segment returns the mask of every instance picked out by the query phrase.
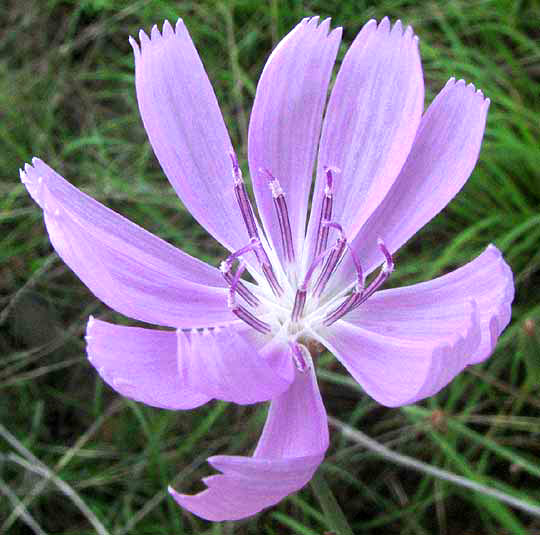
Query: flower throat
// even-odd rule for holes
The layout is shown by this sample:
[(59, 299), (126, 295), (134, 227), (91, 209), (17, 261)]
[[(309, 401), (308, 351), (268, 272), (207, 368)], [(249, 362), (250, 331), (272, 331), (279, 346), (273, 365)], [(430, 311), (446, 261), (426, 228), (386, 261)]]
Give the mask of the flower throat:
[[(267, 178), (277, 216), (283, 252), (284, 266), (272, 264), (259, 233), (258, 227), (236, 155), (231, 151), (234, 191), (250, 241), (221, 262), (220, 270), (229, 286), (228, 305), (233, 314), (260, 333), (269, 334), (276, 330), (285, 329), (287, 336), (299, 337), (306, 326), (314, 327), (318, 325), (329, 326), (364, 303), (388, 278), (394, 267), (393, 258), (380, 238), (378, 244), (385, 260), (380, 271), (367, 287), (361, 265), (349, 242), (341, 225), (332, 219), (334, 176), (340, 170), (334, 167), (324, 167), (325, 185), (322, 194), (321, 208), (319, 213), (314, 251), (314, 257), (301, 280), (297, 281), (297, 259), (293, 241), (288, 208), (284, 192), (277, 178), (267, 169), (260, 170)], [(352, 288), (347, 288), (334, 297), (325, 295), (328, 283), (347, 253), (351, 258), (356, 270), (357, 280)], [(247, 266), (243, 256), (249, 253), (254, 254), (270, 291), (252, 292), (241, 278)], [(336, 231), (338, 236), (334, 244), (328, 246), (330, 230)], [(238, 302), (237, 295), (244, 300), (244, 305)], [(236, 271), (232, 270), (237, 261)]]

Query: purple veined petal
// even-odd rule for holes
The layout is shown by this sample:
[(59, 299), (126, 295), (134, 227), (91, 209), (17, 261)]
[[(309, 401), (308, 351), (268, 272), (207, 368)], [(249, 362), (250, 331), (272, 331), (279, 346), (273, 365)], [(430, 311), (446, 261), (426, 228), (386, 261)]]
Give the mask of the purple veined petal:
[(262, 460), (253, 458), (217, 456), (209, 459), (210, 464), (224, 473), (204, 478), (203, 482), (209, 487), (200, 493), (192, 496), (180, 494), (170, 487), (169, 491), (178, 504), (200, 517), (213, 521), (237, 520), (251, 516), (266, 508), (276, 504), (288, 495), (297, 491), (307, 484), (322, 461), (323, 455), (283, 460)]
[[(421, 228), (444, 208), (465, 184), (477, 161), (484, 132), (489, 102), (472, 84), (466, 85), (464, 81), (451, 79), (433, 101), (424, 115), (416, 138), (408, 158), (400, 174), (386, 197), (362, 228), (351, 245), (360, 259), (366, 275), (383, 261), (377, 247), (377, 238), (382, 238), (387, 248), (394, 253)], [(339, 276), (341, 280), (353, 281), (355, 267), (348, 258), (343, 264)]]
[(142, 119), (154, 152), (171, 183), (184, 204), (200, 224), (229, 250), (236, 250), (245, 245), (249, 239), (234, 194), (231, 163), (229, 154), (232, 146), (218, 103), (202, 63), (183, 21), (179, 19), (174, 30), (167, 20), (164, 24), (162, 34), (155, 25), (149, 38), (142, 30), (139, 35), (140, 44), (130, 38), (134, 51), (137, 98)]
[(311, 478), (324, 457), (328, 444), (328, 431), (326, 414), (319, 392), (312, 366), (304, 373), (295, 369), (296, 379), (288, 390), (272, 401), (264, 430), (253, 457), (225, 456), (210, 457), (208, 462), (222, 473), (204, 479), (207, 489), (195, 495), (184, 495), (169, 489), (175, 500), (183, 507), (203, 518), (214, 521), (242, 519), (276, 503), (288, 495), (301, 489)]
[(421, 335), (416, 331), (414, 323), (410, 322), (398, 330), (390, 320), (390, 330), (385, 330), (382, 317), (380, 329), (374, 330), (371, 324), (364, 325), (361, 321), (353, 322), (347, 317), (320, 331), (320, 339), (335, 355), (368, 394), (382, 405), (393, 407), (410, 404), (435, 394), (443, 388), (470, 363), (470, 356), (478, 352), (481, 342), (481, 322), (477, 303), (473, 300), (462, 305), (462, 309), (453, 323), (447, 329), (443, 322), (435, 320), (431, 327), (427, 326)]
[(211, 397), (184, 387), (180, 378), (177, 367), (177, 343), (176, 332), (115, 325), (91, 317), (88, 323), (86, 337), (88, 358), (105, 382), (120, 394), (140, 402), (156, 407), (168, 409), (189, 409), (197, 407), (209, 401)]
[(164, 326), (185, 327), (210, 326), (235, 320), (227, 306), (227, 294), (222, 276), (218, 270), (184, 253), (109, 209), (71, 185), (41, 160), (33, 159), (33, 166), (26, 165), (21, 177), (30, 194), (43, 210), (45, 223), (52, 244), (58, 254), (98, 298), (112, 308), (132, 318)]
[[(382, 200), (398, 175), (411, 148), (423, 112), (424, 84), (417, 39), (410, 26), (404, 30), (399, 20), (392, 27), (386, 17), (378, 24), (373, 19), (363, 27), (345, 56), (330, 97), (324, 121), (318, 158), (317, 178), (308, 233), (309, 248), (313, 249), (319, 223), (323, 188), (326, 182), (324, 167), (331, 166), (340, 169), (334, 179), (333, 213), (349, 238), (353, 237)], [(306, 260), (314, 256), (311, 249)]]
[(514, 289), (512, 272), (497, 248), (491, 244), (482, 254), (466, 265), (450, 273), (430, 281), (410, 286), (386, 290), (378, 292), (356, 310), (346, 316), (345, 320), (361, 327), (380, 334), (421, 340), (434, 336), (438, 337), (460, 329), (468, 320), (469, 312), (468, 301), (473, 300), (477, 303), (481, 336), (481, 343), (475, 352), (470, 354), (468, 364), (476, 363), (488, 358), (495, 346), (498, 337), (510, 321)]
[(267, 61), (258, 84), (249, 127), (249, 162), (256, 200), (266, 232), (283, 260), (282, 245), (276, 211), (266, 175), (259, 170), (266, 169), (279, 181), (288, 205), (294, 249), (297, 258), (301, 256), (305, 232), (306, 215), (316, 153), (330, 78), (341, 38), (341, 27), (329, 32), (330, 19), (318, 24), (318, 16), (302, 21), (280, 42)]
[(288, 389), (294, 378), (294, 368), (292, 359), (288, 356), (288, 345), (271, 341), (263, 347), (259, 348), (243, 337), (232, 326), (225, 328), (206, 329), (202, 331), (193, 330), (188, 332), (178, 331), (178, 365), (183, 384), (194, 391), (202, 392), (213, 398), (243, 404), (250, 404), (273, 399)]

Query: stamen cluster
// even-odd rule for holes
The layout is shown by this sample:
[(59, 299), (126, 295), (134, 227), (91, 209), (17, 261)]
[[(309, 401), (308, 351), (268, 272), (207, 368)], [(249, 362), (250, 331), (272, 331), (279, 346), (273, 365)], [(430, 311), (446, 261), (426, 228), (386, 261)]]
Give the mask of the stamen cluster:
[[(236, 156), (231, 152), (235, 195), (249, 236), (249, 243), (234, 252), (221, 263), (220, 269), (229, 286), (228, 306), (236, 316), (257, 331), (264, 334), (283, 332), (286, 338), (295, 340), (301, 336), (306, 327), (329, 326), (364, 303), (388, 278), (394, 267), (392, 256), (381, 240), (377, 241), (385, 260), (380, 271), (366, 288), (362, 266), (350, 245), (342, 226), (332, 219), (334, 175), (340, 172), (336, 167), (325, 167), (326, 182), (323, 191), (319, 192), (322, 196), (313, 258), (302, 277), (295, 252), (286, 197), (278, 179), (267, 169), (260, 170), (267, 178), (278, 220), (283, 252), (284, 266), (279, 261), (271, 262), (272, 252), (268, 243), (261, 235)], [(353, 287), (348, 287), (336, 292), (326, 292), (330, 280), (347, 254), (351, 256), (357, 275), (357, 280)], [(259, 285), (245, 284), (241, 279), (247, 267), (244, 257), (250, 253), (254, 255), (263, 276), (257, 281)], [(302, 368), (305, 364), (301, 346), (292, 341), (291, 348), (297, 367)], [(334, 244), (327, 246), (331, 230), (337, 231), (338, 236)], [(238, 303), (237, 295), (244, 299), (245, 305)], [(234, 262), (238, 262), (237, 269), (233, 271)]]

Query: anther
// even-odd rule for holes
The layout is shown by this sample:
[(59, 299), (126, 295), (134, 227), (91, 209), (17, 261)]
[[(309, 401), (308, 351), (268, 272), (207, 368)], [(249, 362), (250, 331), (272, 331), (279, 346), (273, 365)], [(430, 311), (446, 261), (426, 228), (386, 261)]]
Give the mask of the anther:
[[(260, 303), (259, 299), (240, 281), (239, 281), (236, 288), (237, 293), (250, 305), (253, 307), (257, 307)], [(232, 273), (223, 274), (225, 279), (229, 285), (232, 283), (233, 277)]]
[(234, 152), (230, 150), (229, 154), (232, 163), (233, 171), (234, 189), (236, 197), (248, 234), (250, 238), (258, 238), (258, 231), (253, 211), (245, 185), (240, 167), (239, 168), (238, 160)]
[(262, 263), (261, 268), (272, 290), (276, 296), (280, 297), (283, 293), (283, 289), (279, 283), (273, 270), (269, 263)]
[(290, 263), (293, 263), (295, 259), (294, 247), (287, 205), (284, 192), (279, 182), (268, 170), (264, 169), (263, 171), (267, 176), (269, 180), (269, 184), (277, 214), (280, 230), (284, 254), (285, 260)]
[(231, 290), (235, 291), (249, 304), (254, 307), (257, 307), (260, 303), (259, 299), (243, 284), (240, 278), (246, 267), (245, 263), (242, 260), (234, 276), (231, 269), (232, 266), (225, 261), (223, 261), (220, 266), (220, 270), (224, 278), (229, 285)]
[(244, 272), (246, 268), (246, 263), (242, 260), (240, 260), (237, 270), (232, 279), (230, 287), (230, 295), (234, 296), (240, 282), (241, 277)]
[(366, 289), (364, 289), (364, 280), (362, 270), (359, 262), (349, 245), (349, 247), (357, 272), (358, 281), (355, 289), (336, 309), (327, 315), (323, 322), (324, 326), (330, 326), (346, 314), (357, 308), (367, 300), (388, 279), (394, 268), (393, 258), (381, 239), (378, 239), (378, 245), (385, 259), (385, 261), (379, 273)]
[(271, 333), (271, 328), (269, 324), (261, 320), (256, 317), (244, 307), (236, 303), (235, 296), (235, 292), (231, 286), (228, 297), (228, 306), (233, 314), (250, 326), (259, 332), (266, 334)]
[(315, 255), (319, 254), (326, 249), (328, 240), (329, 227), (323, 224), (326, 221), (330, 221), (332, 216), (333, 200), (333, 172), (338, 173), (341, 171), (335, 167), (324, 166), (324, 171), (326, 178), (326, 183), (323, 192), (323, 197), (317, 233), (317, 238), (315, 250)]
[(220, 263), (220, 270), (227, 281), (227, 274), (230, 272), (233, 262), (248, 252), (254, 252), (259, 260), (261, 265), (261, 268), (273, 292), (278, 296), (282, 295), (283, 291), (273, 271), (266, 254), (259, 239), (255, 237), (250, 239), (249, 243), (231, 254), (228, 258)]
[(304, 351), (307, 351), (303, 346), (295, 342), (290, 342), (289, 345), (294, 362), (296, 367), (299, 371), (303, 373), (307, 370), (309, 366), (308, 361), (304, 355)]
[(232, 164), (234, 187), (235, 194), (251, 243), (257, 243), (257, 246), (251, 249), (255, 254), (263, 272), (272, 290), (276, 296), (282, 296), (283, 290), (279, 284), (272, 268), (267, 254), (260, 240), (257, 226), (253, 211), (238, 162), (238, 160), (234, 152), (230, 150), (229, 155)]
[(232, 281), (231, 284), (228, 296), (228, 306), (235, 315), (256, 330), (264, 334), (268, 334), (271, 330), (270, 325), (257, 318), (244, 307), (236, 303), (235, 292), (238, 290), (240, 279), (246, 267), (245, 263), (241, 261)]
[(383, 266), (383, 269), (390, 274), (394, 269), (394, 262), (392, 257), (390, 253), (386, 247), (382, 239), (378, 237), (377, 242), (377, 243), (382, 252), (385, 257), (385, 262)]
[(353, 309), (358, 301), (363, 298), (364, 290), (364, 284), (365, 284), (363, 272), (361, 265), (357, 257), (349, 243), (347, 243), (347, 247), (351, 255), (357, 274), (357, 283), (355, 288), (353, 291), (337, 308), (327, 315), (323, 322), (325, 326), (329, 326)]
[(378, 245), (385, 258), (385, 261), (378, 274), (365, 290), (360, 297), (354, 304), (352, 308), (355, 309), (363, 303), (381, 286), (385, 283), (394, 269), (394, 263), (393, 258), (381, 239), (379, 237), (378, 241)]
[(296, 292), (295, 299), (291, 316), (292, 321), (295, 322), (302, 316), (306, 300), (308, 286), (312, 277), (314, 272), (328, 254), (333, 248), (332, 247), (319, 254), (312, 263), (305, 275), (302, 283)]
[(315, 285), (313, 292), (314, 296), (319, 297), (322, 293), (342, 257), (344, 251), (346, 247), (347, 241), (342, 228), (338, 223), (323, 220), (322, 225), (329, 228), (334, 228), (339, 231), (340, 235), (336, 242), (336, 243), (326, 261)]
[(306, 300), (307, 292), (306, 288), (299, 288), (296, 292), (295, 299), (291, 316), (292, 322), (297, 322), (300, 318), (303, 313)]
[(255, 237), (250, 239), (249, 243), (231, 254), (227, 259), (220, 264), (220, 270), (224, 273), (229, 271), (234, 261), (241, 257), (245, 254), (249, 252), (253, 252), (257, 251), (261, 244), (258, 238)]

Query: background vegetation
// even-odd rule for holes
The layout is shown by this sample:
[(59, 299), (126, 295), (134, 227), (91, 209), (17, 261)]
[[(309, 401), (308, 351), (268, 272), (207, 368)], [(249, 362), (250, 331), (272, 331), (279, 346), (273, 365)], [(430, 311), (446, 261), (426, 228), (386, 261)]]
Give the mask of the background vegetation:
[(165, 492), (170, 482), (186, 491), (200, 489), (199, 477), (210, 472), (204, 460), (213, 453), (249, 454), (264, 420), (264, 407), (243, 408), (218, 402), (187, 413), (156, 410), (120, 398), (104, 385), (85, 359), (82, 334), (88, 314), (119, 319), (99, 303), (53, 253), (43, 227), (41, 212), (19, 184), (18, 168), (36, 154), (96, 198), (192, 254), (216, 264), (222, 253), (181, 205), (163, 175), (151, 151), (137, 111), (129, 35), (167, 19), (184, 18), (210, 75), (239, 154), (245, 155), (247, 126), (257, 78), (272, 47), (300, 18), (317, 13), (346, 28), (339, 57), (368, 18), (388, 15), (413, 25), (420, 39), (429, 101), (451, 75), (473, 81), (492, 101), (480, 162), (463, 192), (399, 254), (393, 284), (425, 280), (471, 260), (491, 241), (501, 248), (516, 274), (517, 291), (512, 320), (491, 360), (462, 374), (436, 398), (405, 409), (385, 410), (366, 397), (328, 354), (319, 360), (320, 384), (329, 414), (334, 418), (331, 447), (322, 469), (356, 534), (526, 535), (540, 532), (540, 518), (486, 495), (385, 460), (340, 432), (341, 422), (356, 428), (392, 450), (466, 477), (538, 506), (540, 502), (540, 395), (540, 302), (540, 151), (538, 146), (540, 118), (540, 6), (537, 2), (504, 0), (402, 1), (231, 1), (2, 0), (0, 10), (0, 451), (0, 533), (108, 534), (320, 534), (331, 530), (309, 486), (251, 521), (211, 525), (180, 510)]

